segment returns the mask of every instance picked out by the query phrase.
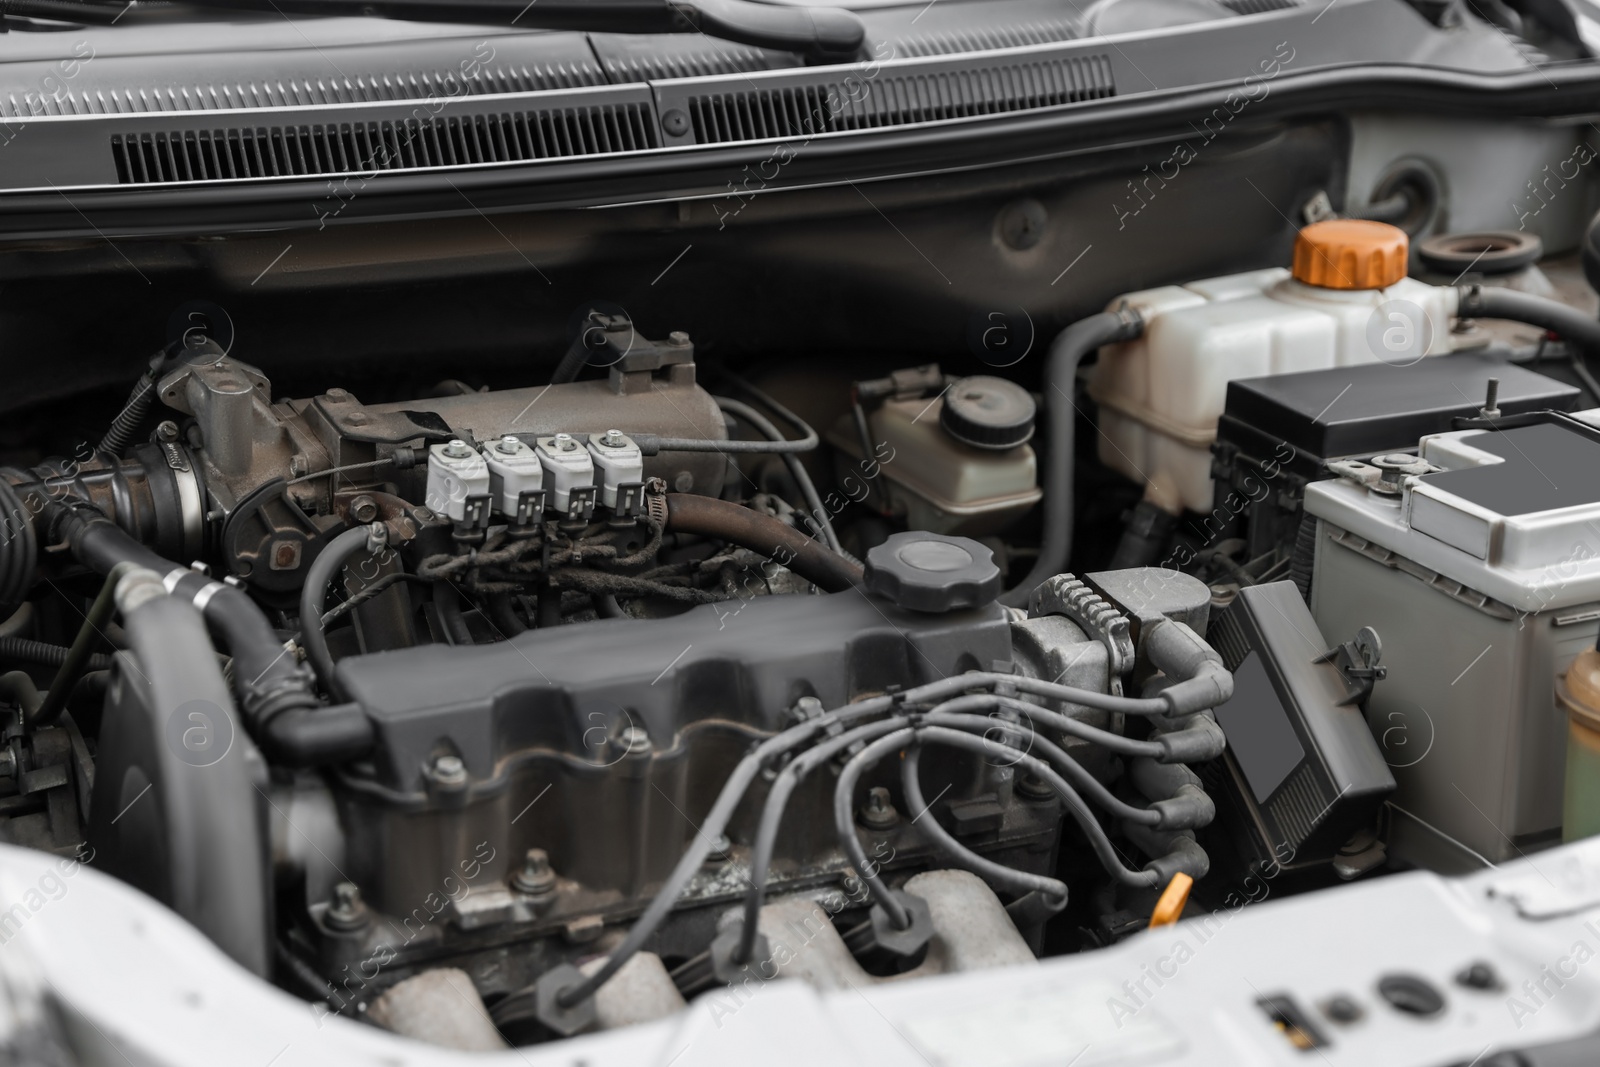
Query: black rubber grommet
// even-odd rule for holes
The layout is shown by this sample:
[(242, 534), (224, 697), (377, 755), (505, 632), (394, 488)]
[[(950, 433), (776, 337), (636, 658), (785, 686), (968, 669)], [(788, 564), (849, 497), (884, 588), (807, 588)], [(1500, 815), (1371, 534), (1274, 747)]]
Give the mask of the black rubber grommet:
[(911, 924), (904, 929), (897, 929), (882, 904), (875, 904), (869, 911), (874, 947), (901, 958), (910, 958), (922, 951), (936, 933), (928, 904), (924, 899), (901, 890), (890, 890), (894, 896), (910, 914)]
[(583, 973), (574, 965), (562, 964), (546, 972), (535, 982), (535, 1019), (560, 1037), (570, 1037), (594, 1029), (597, 1025), (597, 1014), (592, 995), (569, 1007), (561, 1006), (558, 998), (562, 991), (577, 985), (585, 980)]
[(1466, 271), (1489, 276), (1513, 273), (1537, 262), (1543, 254), (1542, 240), (1535, 234), (1519, 231), (1486, 231), (1435, 235), (1417, 242), (1416, 250), (1419, 261), (1430, 270), (1443, 274), (1457, 275)]

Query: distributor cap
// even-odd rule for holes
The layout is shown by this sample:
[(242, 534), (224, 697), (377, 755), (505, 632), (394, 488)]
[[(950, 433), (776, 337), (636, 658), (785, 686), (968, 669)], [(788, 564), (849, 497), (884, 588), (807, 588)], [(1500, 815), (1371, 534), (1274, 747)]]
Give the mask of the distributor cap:
[(1021, 445), (1032, 437), (1037, 406), (1031, 395), (1019, 385), (995, 376), (974, 376), (955, 381), (946, 394), (940, 413), (940, 423), (944, 430), (957, 440), (974, 447), (993, 450), (1007, 450)]
[(919, 531), (896, 533), (866, 554), (865, 583), (867, 590), (909, 610), (937, 613), (985, 605), (995, 600), (1002, 590), (1002, 576), (990, 549), (975, 540)]

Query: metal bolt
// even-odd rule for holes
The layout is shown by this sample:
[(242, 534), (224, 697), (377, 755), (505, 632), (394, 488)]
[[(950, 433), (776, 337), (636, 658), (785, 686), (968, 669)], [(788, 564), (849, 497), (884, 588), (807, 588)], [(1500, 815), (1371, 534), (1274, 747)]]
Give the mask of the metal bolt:
[(270, 567), (274, 570), (293, 570), (299, 567), (302, 556), (302, 542), (280, 539), (272, 542), (271, 551)]
[(457, 786), (465, 784), (468, 777), (464, 763), (458, 756), (450, 755), (442, 755), (435, 760), (433, 766), (433, 777), (439, 784), (449, 786)]
[(820, 699), (814, 696), (802, 696), (797, 701), (790, 713), (796, 722), (803, 722), (816, 717), (824, 713), (825, 707)]
[(310, 469), (309, 457), (303, 453), (296, 453), (290, 457), (289, 470), (291, 477), (299, 477), (308, 474)]
[(338, 387), (328, 389), (325, 395), (328, 400), (335, 402), (342, 402), (348, 400), (351, 394), (345, 389)]
[(623, 447), (626, 443), (625, 438), (621, 431), (617, 429), (608, 429), (602, 437), (602, 444), (607, 447), (616, 448)]
[(445, 447), (443, 451), (445, 455), (451, 458), (464, 458), (470, 455), (472, 451), (465, 441), (458, 439), (452, 439)]
[(668, 336), (669, 343), (677, 347), (687, 346), (690, 342), (690, 337), (685, 331), (671, 331)]
[(1021, 774), (1016, 780), (1015, 788), (1024, 798), (1032, 800), (1043, 800), (1052, 798), (1056, 795), (1053, 789), (1046, 781), (1031, 774)]
[(350, 513), (356, 522), (364, 524), (373, 522), (376, 518), (379, 510), (377, 502), (370, 496), (364, 494), (354, 498), (351, 502), (349, 508)]
[(522, 441), (513, 434), (505, 434), (495, 443), (495, 450), (504, 454), (515, 454), (522, 449)]
[(334, 886), (329, 905), (324, 915), (324, 923), (332, 929), (343, 931), (352, 931), (365, 926), (369, 920), (368, 910), (363, 900), (358, 886), (350, 882), (340, 882)]
[(706, 865), (717, 865), (725, 862), (731, 857), (732, 843), (726, 835), (720, 835), (713, 841), (704, 861)]
[(558, 433), (554, 435), (554, 442), (557, 449), (564, 450), (572, 450), (577, 447), (576, 442), (572, 435), (567, 433)]
[(869, 790), (866, 803), (859, 812), (860, 821), (869, 828), (881, 830), (894, 826), (900, 818), (891, 801), (888, 789), (883, 787), (875, 787)]
[(635, 755), (649, 752), (651, 745), (650, 739), (646, 730), (637, 726), (630, 726), (621, 731), (618, 737), (618, 744), (626, 754)]
[(164, 420), (156, 427), (156, 436), (158, 441), (165, 442), (177, 441), (180, 435), (180, 430), (176, 422), (171, 420)]
[(350, 425), (359, 426), (367, 424), (369, 420), (367, 413), (360, 411), (356, 411), (349, 414), (346, 418), (346, 423)]
[(563, 928), (563, 937), (570, 945), (588, 944), (598, 939), (605, 932), (605, 920), (599, 915), (592, 914), (575, 918), (566, 923)]
[(546, 852), (537, 848), (527, 850), (522, 868), (513, 876), (512, 885), (517, 891), (536, 897), (548, 896), (554, 893), (556, 886), (556, 877)]
[(1499, 417), (1501, 413), (1497, 403), (1500, 383), (1499, 379), (1494, 376), (1487, 379), (1486, 396), (1484, 404), (1480, 412), (1481, 417), (1488, 419), (1494, 419)]

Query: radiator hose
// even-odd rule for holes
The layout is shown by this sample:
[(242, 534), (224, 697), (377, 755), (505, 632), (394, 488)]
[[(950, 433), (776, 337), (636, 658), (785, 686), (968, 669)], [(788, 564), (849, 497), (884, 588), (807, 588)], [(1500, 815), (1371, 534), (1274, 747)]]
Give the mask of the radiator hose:
[[(167, 560), (139, 542), (93, 506), (78, 500), (48, 504), (40, 516), (53, 544), (65, 542), (79, 561), (103, 576), (120, 562), (129, 561), (157, 573), (172, 596), (194, 603), (210, 629), (232, 656), (235, 696), (245, 728), (273, 761), (298, 766), (342, 762), (362, 756), (372, 747), (372, 729), (362, 710), (353, 705), (322, 706), (315, 693), (312, 674), (300, 665), (259, 608), (243, 591)], [(191, 654), (210, 658), (210, 649), (192, 649)]]
[(1125, 307), (1086, 317), (1063, 330), (1051, 345), (1043, 383), (1049, 429), (1040, 481), (1044, 487), (1043, 532), (1038, 559), (1024, 580), (1001, 596), (1001, 602), (1011, 607), (1025, 607), (1034, 589), (1046, 580), (1067, 570), (1072, 544), (1074, 512), (1075, 412), (1074, 388), (1077, 370), (1083, 359), (1103, 345), (1135, 339), (1142, 334), (1143, 321), (1135, 310)]
[(841, 592), (857, 586), (862, 582), (862, 568), (858, 565), (777, 519), (732, 502), (693, 494), (666, 494), (667, 516), (665, 527), (668, 532), (689, 533), (712, 537), (765, 555), (828, 592)]

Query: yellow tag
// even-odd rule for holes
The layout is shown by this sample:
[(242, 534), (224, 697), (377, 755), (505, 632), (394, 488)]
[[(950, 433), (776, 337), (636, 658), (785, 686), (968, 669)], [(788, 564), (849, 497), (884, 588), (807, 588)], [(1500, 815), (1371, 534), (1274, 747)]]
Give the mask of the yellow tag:
[(1174, 924), (1181, 917), (1193, 884), (1193, 879), (1185, 873), (1178, 872), (1173, 877), (1161, 895), (1153, 911), (1148, 925), (1152, 928)]

